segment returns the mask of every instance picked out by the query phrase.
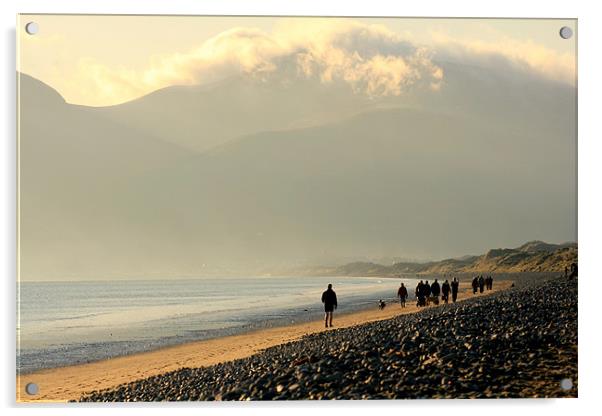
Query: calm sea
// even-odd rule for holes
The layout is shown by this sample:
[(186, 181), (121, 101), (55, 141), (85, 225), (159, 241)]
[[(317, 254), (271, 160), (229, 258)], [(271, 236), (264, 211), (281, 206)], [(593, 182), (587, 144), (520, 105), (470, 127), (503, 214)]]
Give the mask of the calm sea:
[(25, 373), (40, 369), (93, 361), (192, 341), (229, 335), (263, 327), (282, 325), (316, 319), (322, 315), (321, 294), (328, 283), (332, 283), (339, 299), (339, 314), (375, 306), (378, 299), (394, 299), (400, 281), (405, 281), (410, 288), (416, 286), (412, 279), (391, 279), (360, 277), (267, 277), (223, 278), (211, 278), (159, 281), (49, 282), (23, 282), (19, 288), (19, 304), (17, 370)]

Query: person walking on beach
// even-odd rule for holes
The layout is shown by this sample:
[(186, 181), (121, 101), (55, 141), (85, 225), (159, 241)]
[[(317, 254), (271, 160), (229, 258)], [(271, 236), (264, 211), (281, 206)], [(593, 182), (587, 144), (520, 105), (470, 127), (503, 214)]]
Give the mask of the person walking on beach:
[(429, 281), (427, 280), (422, 287), (424, 290), (424, 298), (426, 306), (428, 306), (430, 302), (431, 292), (431, 285), (429, 285)]
[(573, 262), (572, 264), (571, 262), (570, 269), (571, 271), (569, 276), (568, 279), (571, 280), (574, 278), (578, 277), (578, 268), (577, 263)]
[(416, 291), (415, 293), (417, 301), (417, 306), (422, 307), (420, 306), (425, 306), (424, 291), (424, 284), (422, 280), (417, 284)]
[(484, 279), (482, 275), (481, 275), (478, 282), (479, 288), (479, 292), (482, 293), (483, 293), (484, 289)]
[(431, 286), (431, 292), (433, 300), (435, 305), (438, 305), (439, 303), (439, 297), (441, 289), (437, 279), (435, 279), (435, 280)]
[(400, 300), (400, 304), (401, 308), (405, 308), (406, 300), (408, 296), (408, 292), (406, 286), (405, 288), (404, 283), (401, 283), (401, 285), (399, 289), (397, 294)]
[(322, 295), (321, 300), (324, 305), (325, 313), (325, 327), (328, 328), (329, 326), (332, 327), (333, 313), (334, 309), (337, 309), (337, 299), (336, 294), (332, 288), (332, 284), (328, 284), (328, 290), (324, 291)]
[(459, 287), (459, 282), (455, 276), (451, 284), (452, 302), (456, 303)]
[(441, 291), (442, 289), (442, 301), (447, 304), (448, 302), (450, 290), (451, 290), (450, 287), (448, 280), (446, 279), (442, 286)]
[(478, 276), (475, 276), (473, 280), (472, 281), (473, 294), (476, 294), (478, 290), (479, 282)]

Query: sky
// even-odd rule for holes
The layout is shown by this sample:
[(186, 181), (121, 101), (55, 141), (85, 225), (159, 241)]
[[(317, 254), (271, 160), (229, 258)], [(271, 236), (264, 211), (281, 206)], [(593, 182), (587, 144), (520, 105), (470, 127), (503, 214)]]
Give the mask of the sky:
[[(249, 46), (243, 40), (252, 41), (262, 38), (263, 46), (249, 48), (249, 55), (238, 54), (238, 70), (247, 70), (258, 63), (252, 60), (251, 53), (269, 60), (274, 55), (282, 54), (306, 40), (316, 42), (335, 27), (344, 27), (350, 20), (331, 18), (214, 17), (169, 16), (35, 15), (20, 15), (18, 21), (18, 70), (34, 77), (55, 88), (69, 103), (93, 106), (106, 106), (126, 102), (167, 86), (211, 83), (218, 79), (224, 62)], [(576, 31), (576, 21), (545, 19), (477, 19), (353, 18), (359, 24), (383, 28), (388, 34), (424, 47), (431, 53), (463, 50), (478, 54), (499, 53), (521, 65), (525, 65), (553, 79), (573, 84), (575, 76), (576, 36), (569, 40), (560, 39), (559, 28), (566, 25)], [(236, 42), (224, 42), (235, 30), (246, 31), (247, 37)], [(34, 36), (26, 34), (24, 27), (30, 21), (38, 22), (39, 32)]]

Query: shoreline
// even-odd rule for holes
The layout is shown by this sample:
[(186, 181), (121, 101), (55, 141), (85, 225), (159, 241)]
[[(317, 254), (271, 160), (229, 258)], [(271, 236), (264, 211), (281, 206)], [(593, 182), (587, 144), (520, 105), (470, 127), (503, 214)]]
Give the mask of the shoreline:
[[(76, 400), (86, 392), (114, 387), (118, 385), (180, 369), (184, 367), (203, 367), (247, 357), (267, 348), (298, 340), (307, 335), (327, 331), (321, 319), (301, 323), (254, 330), (240, 334), (198, 341), (194, 341), (149, 351), (131, 354), (88, 363), (40, 370), (17, 376), (17, 402), (65, 402), (71, 400)], [(335, 315), (334, 329), (346, 328), (370, 322), (378, 321), (437, 307), (418, 308), (412, 299), (405, 308), (401, 308), (398, 302), (389, 303), (383, 311), (375, 307), (365, 310)], [(497, 281), (492, 291), (486, 291), (482, 294), (472, 295), (469, 281), (461, 281), (458, 301), (484, 296), (509, 288), (514, 281), (509, 280)], [(25, 394), (25, 386), (29, 383), (36, 383), (39, 387), (39, 393), (33, 397)]]
[(536, 398), (578, 398), (578, 318), (578, 280), (559, 277), (547, 279), (521, 279), (513, 289), (496, 291), (485, 296), (473, 296), (457, 303), (336, 330), (318, 332), (292, 342), (268, 348), (252, 356), (207, 367), (181, 369), (89, 393), (80, 398), (78, 402), (159, 402), (325, 400)]

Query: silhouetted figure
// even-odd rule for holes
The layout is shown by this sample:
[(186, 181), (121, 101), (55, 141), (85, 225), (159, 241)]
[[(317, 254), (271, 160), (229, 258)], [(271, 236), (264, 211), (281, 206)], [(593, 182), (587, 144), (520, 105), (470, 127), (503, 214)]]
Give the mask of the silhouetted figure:
[(481, 293), (483, 293), (484, 289), (484, 284), (485, 284), (483, 276), (481, 275), (478, 281), (479, 291)]
[(492, 290), (493, 286), (493, 277), (491, 276), (489, 276), (489, 290)]
[(479, 285), (479, 281), (478, 277), (475, 276), (473, 280), (472, 279), (472, 284), (473, 294), (476, 294), (478, 290)]
[(567, 266), (565, 266), (564, 271), (564, 277), (567, 278), (568, 278), (568, 270), (569, 270)]
[(397, 296), (399, 297), (400, 301), (400, 306), (403, 308), (405, 308), (406, 304), (406, 300), (408, 297), (408, 293), (407, 289), (404, 285), (404, 283), (401, 283), (401, 285), (399, 289), (398, 288)]
[(332, 284), (328, 284), (328, 290), (324, 291), (322, 295), (321, 300), (324, 305), (325, 313), (325, 327), (332, 327), (333, 311), (338, 307), (336, 294), (332, 288)]
[(424, 290), (424, 300), (426, 301), (426, 305), (427, 307), (430, 303), (431, 291), (431, 285), (429, 285), (429, 281), (427, 280), (422, 287)]
[(381, 311), (382, 310), (386, 307), (386, 303), (381, 299), (380, 301), (379, 299), (378, 306)]
[(450, 285), (447, 279), (446, 279), (442, 285), (441, 289), (442, 291), (442, 301), (447, 304), (449, 299), (449, 294), (451, 290)]
[(577, 263), (573, 262), (570, 267), (571, 271), (570, 275), (569, 276), (569, 280), (571, 280), (574, 278), (578, 277), (578, 268)]
[(459, 280), (458, 282), (457, 278), (454, 278), (451, 284), (452, 302), (456, 302), (459, 289)]
[(417, 299), (417, 306), (421, 307), (425, 306), (424, 289), (424, 284), (422, 280), (417, 285), (415, 294)]
[(439, 284), (437, 279), (435, 279), (435, 280), (431, 286), (431, 291), (432, 299), (435, 305), (439, 305), (439, 297), (441, 290), (440, 284)]

